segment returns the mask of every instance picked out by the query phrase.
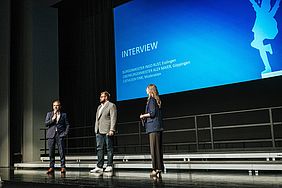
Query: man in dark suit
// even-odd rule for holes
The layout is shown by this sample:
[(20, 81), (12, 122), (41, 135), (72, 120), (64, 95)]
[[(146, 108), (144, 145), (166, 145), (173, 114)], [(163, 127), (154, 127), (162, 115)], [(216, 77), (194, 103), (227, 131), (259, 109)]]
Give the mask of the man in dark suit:
[(96, 168), (90, 171), (92, 173), (99, 173), (103, 172), (104, 158), (104, 149), (106, 146), (107, 154), (107, 168), (106, 166), (105, 172), (112, 172), (113, 168), (113, 137), (116, 130), (117, 112), (116, 105), (108, 100), (110, 99), (110, 94), (106, 91), (105, 91), (101, 93), (100, 98), (100, 103), (101, 103), (98, 107), (96, 114), (95, 131), (96, 135), (97, 153), (98, 160)]
[(47, 174), (53, 173), (54, 172), (55, 162), (55, 144), (57, 144), (60, 156), (61, 166), (61, 173), (65, 173), (66, 172), (65, 165), (65, 152), (64, 139), (67, 135), (69, 130), (69, 124), (66, 113), (61, 112), (61, 104), (59, 100), (56, 100), (52, 103), (53, 111), (47, 113), (45, 121), (45, 124), (48, 129), (47, 130), (47, 134), (46, 136), (48, 140), (48, 145), (50, 161), (50, 167), (47, 172)]

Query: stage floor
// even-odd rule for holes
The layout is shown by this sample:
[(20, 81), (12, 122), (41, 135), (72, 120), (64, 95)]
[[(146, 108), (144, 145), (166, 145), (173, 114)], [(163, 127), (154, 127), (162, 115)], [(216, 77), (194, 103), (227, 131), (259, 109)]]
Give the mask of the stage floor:
[(253, 188), (275, 188), (282, 187), (282, 172), (266, 172), (268, 173), (259, 172), (258, 176), (254, 175), (250, 176), (247, 171), (170, 171), (165, 174), (163, 174), (161, 179), (154, 179), (149, 177), (149, 171), (134, 171), (118, 170), (113, 173), (91, 174), (85, 170), (82, 171), (68, 170), (65, 176), (61, 176), (60, 172), (56, 171), (53, 176), (48, 176), (45, 169), (35, 170), (21, 170), (23, 169), (13, 170), (5, 168), (0, 168), (0, 176), (2, 180), (0, 187), (3, 188), (19, 187), (24, 188), (43, 187), (70, 187), (74, 188), (79, 187), (105, 187), (109, 188), (118, 187), (123, 187), (127, 188), (132, 187), (177, 187), (200, 188), (221, 188), (229, 187), (236, 188), (240, 187)]

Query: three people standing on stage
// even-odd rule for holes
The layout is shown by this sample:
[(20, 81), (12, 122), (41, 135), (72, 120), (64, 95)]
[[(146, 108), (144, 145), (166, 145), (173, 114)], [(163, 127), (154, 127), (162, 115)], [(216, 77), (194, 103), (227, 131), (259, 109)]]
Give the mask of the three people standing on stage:
[(162, 138), (163, 125), (162, 121), (161, 106), (161, 102), (158, 91), (157, 87), (153, 84), (150, 84), (146, 89), (148, 96), (147, 102), (145, 110), (145, 114), (140, 114), (140, 118), (144, 123), (144, 124), (146, 131), (149, 135), (150, 149), (152, 160), (152, 171), (149, 176), (156, 177), (160, 177), (161, 173), (164, 169), (163, 159)]
[(110, 94), (106, 91), (105, 91), (101, 93), (100, 98), (100, 104), (97, 109), (96, 116), (95, 128), (97, 153), (98, 160), (97, 165), (98, 166), (89, 172), (93, 173), (99, 173), (103, 172), (104, 160), (104, 150), (106, 147), (107, 155), (107, 165), (105, 171), (106, 172), (112, 172), (113, 170), (113, 137), (116, 131), (117, 113), (117, 109), (115, 104), (109, 101), (110, 99)]
[(47, 128), (47, 132), (46, 136), (48, 140), (48, 145), (50, 161), (50, 167), (47, 172), (47, 174), (53, 173), (54, 172), (55, 164), (55, 146), (57, 143), (59, 154), (60, 154), (61, 168), (61, 173), (65, 173), (66, 172), (65, 161), (65, 150), (64, 139), (67, 135), (69, 130), (69, 124), (66, 113), (61, 112), (61, 104), (59, 100), (55, 100), (52, 104), (53, 111), (47, 113), (45, 121), (45, 124)]
[[(96, 143), (97, 155), (98, 159), (96, 168), (90, 171), (91, 173), (112, 172), (113, 170), (113, 137), (116, 131), (117, 115), (117, 109), (115, 104), (109, 101), (110, 95), (106, 90), (100, 94), (100, 104), (97, 109), (95, 125)], [(161, 102), (157, 88), (154, 84), (150, 84), (146, 89), (148, 96), (145, 113), (140, 115), (140, 119), (144, 122), (145, 129), (149, 136), (150, 149), (152, 160), (152, 171), (150, 175), (154, 177), (160, 177), (161, 173), (164, 169), (163, 159), (162, 138), (163, 125), (161, 111)], [(61, 104), (59, 100), (56, 100), (52, 103), (53, 111), (47, 113), (45, 121), (45, 124), (47, 128), (47, 134), (50, 162), (50, 167), (47, 172), (48, 174), (54, 172), (55, 162), (55, 144), (57, 144), (60, 156), (61, 166), (61, 172), (66, 173), (65, 160), (65, 152), (64, 139), (67, 135), (69, 130), (69, 124), (66, 113), (61, 112)], [(104, 152), (105, 148), (107, 152), (107, 165), (105, 170), (103, 169), (104, 163)]]

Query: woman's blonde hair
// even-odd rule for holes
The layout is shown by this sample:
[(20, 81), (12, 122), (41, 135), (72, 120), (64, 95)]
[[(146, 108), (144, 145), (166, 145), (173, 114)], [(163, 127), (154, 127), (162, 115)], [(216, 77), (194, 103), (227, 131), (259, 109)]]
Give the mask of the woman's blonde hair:
[(149, 95), (148, 99), (151, 97), (155, 98), (159, 107), (160, 109), (161, 107), (161, 99), (160, 99), (158, 90), (156, 85), (152, 84), (149, 84), (147, 87)]

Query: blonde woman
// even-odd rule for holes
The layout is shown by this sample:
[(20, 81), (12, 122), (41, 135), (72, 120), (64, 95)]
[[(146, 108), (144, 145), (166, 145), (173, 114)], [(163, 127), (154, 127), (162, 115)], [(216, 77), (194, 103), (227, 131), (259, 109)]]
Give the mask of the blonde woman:
[(151, 177), (161, 177), (161, 172), (162, 172), (164, 168), (163, 161), (162, 138), (162, 134), (163, 128), (161, 110), (161, 102), (158, 91), (157, 87), (153, 84), (151, 84), (147, 86), (146, 91), (148, 95), (147, 106), (146, 104), (145, 114), (141, 114), (140, 117), (141, 120), (144, 121), (144, 125), (146, 130), (146, 133), (149, 135), (150, 149), (152, 160), (152, 171), (150, 174)]

